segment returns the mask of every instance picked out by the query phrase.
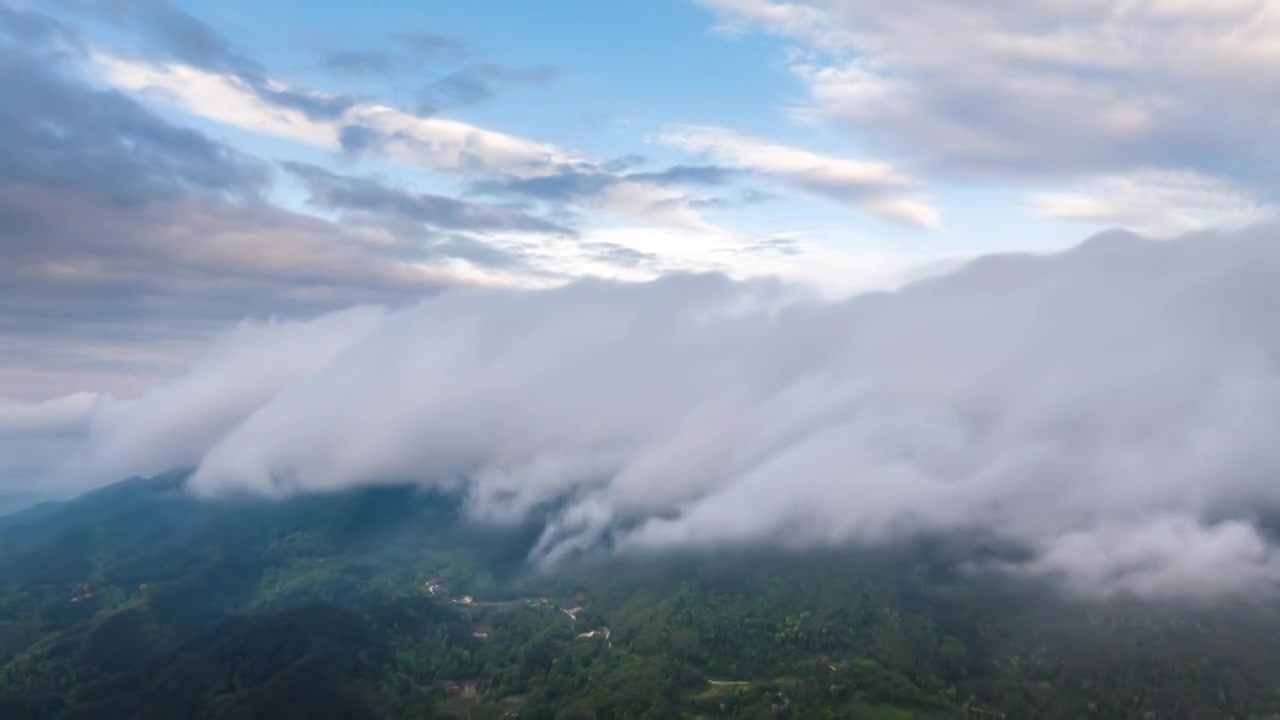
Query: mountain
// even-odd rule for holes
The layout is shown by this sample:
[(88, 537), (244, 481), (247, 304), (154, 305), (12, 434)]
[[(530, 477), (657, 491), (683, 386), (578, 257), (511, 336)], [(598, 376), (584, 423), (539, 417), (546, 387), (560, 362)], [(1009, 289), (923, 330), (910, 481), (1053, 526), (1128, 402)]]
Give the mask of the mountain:
[(0, 517), (12, 514), (24, 510), (40, 503), (46, 499), (38, 495), (20, 492), (0, 492)]
[(68, 502), (46, 503), (0, 519), (0, 716), (7, 719), (452, 717), (457, 718), (828, 718), (1245, 718), (1280, 717), (1280, 618), (1267, 602), (1206, 606), (1072, 600), (1056, 588), (1004, 575), (966, 571), (959, 544), (937, 540), (898, 547), (801, 554), (762, 550), (584, 560), (551, 573), (535, 571), (524, 561), (541, 527), (479, 527), (466, 521), (460, 500), (404, 485), (269, 501), (249, 498), (199, 500), (183, 491), (186, 472), (123, 481)]

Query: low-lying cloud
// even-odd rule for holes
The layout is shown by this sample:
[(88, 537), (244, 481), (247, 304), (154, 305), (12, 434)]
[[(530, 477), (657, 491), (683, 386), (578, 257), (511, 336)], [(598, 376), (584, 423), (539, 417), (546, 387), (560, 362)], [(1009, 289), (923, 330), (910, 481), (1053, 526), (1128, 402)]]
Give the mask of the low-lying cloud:
[(247, 323), (228, 333), (190, 373), (131, 401), (86, 396), (39, 405), (0, 404), (0, 446), (11, 484), (38, 471), (50, 482), (88, 484), (185, 465), (198, 468), (190, 483), (192, 492), (284, 494), (409, 480), (462, 495), (473, 518), (504, 523), (554, 509), (533, 560), (550, 563), (585, 548), (639, 549), (757, 544), (798, 548), (891, 541), (919, 533), (981, 533), (1030, 551), (1018, 571), (1060, 578), (1082, 593), (1206, 597), (1272, 587), (1280, 580), (1280, 559), (1268, 525), (1280, 499), (1280, 341), (1280, 248), (1275, 225), (1157, 242), (1110, 232), (1058, 256), (996, 255), (897, 291), (832, 302), (772, 281), (737, 282), (716, 275), (672, 276), (639, 285), (588, 280), (546, 291), (449, 290), (407, 309), (357, 308), (304, 322)]

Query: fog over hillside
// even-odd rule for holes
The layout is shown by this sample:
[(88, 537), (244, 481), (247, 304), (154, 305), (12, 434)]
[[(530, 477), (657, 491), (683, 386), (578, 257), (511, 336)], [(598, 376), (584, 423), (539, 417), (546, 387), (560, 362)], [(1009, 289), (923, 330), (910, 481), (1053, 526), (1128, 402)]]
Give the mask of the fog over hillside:
[(1280, 245), (1276, 226), (1158, 241), (1109, 232), (1061, 254), (992, 256), (901, 290), (829, 302), (796, 285), (681, 274), (638, 285), (587, 280), (543, 291), (451, 290), (401, 311), (361, 306), (304, 322), (246, 322), (227, 331), (188, 373), (127, 401), (87, 393), (36, 404), (0, 403), (0, 470), (9, 490), (82, 488), (136, 474), (196, 466), (189, 490), (202, 494), (249, 492), (275, 496), (406, 479), (464, 494), (472, 517), (510, 522), (555, 502), (555, 515), (532, 560), (548, 563), (607, 538), (615, 549), (765, 544), (801, 547), (881, 542), (920, 533), (979, 530), (1028, 547), (1032, 558), (1017, 571), (1062, 578), (1083, 594), (1200, 597), (1256, 591), (1280, 582), (1280, 556), (1260, 524), (1280, 503)]

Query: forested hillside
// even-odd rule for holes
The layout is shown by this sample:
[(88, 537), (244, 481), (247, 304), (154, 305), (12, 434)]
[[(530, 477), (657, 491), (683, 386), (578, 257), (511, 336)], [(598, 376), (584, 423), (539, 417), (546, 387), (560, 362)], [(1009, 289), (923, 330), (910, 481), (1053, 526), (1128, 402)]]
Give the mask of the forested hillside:
[(379, 717), (532, 718), (1247, 718), (1280, 717), (1280, 616), (1267, 605), (1161, 606), (1132, 602), (1084, 603), (1013, 577), (967, 571), (946, 543), (802, 555), (761, 551), (580, 561), (553, 573), (532, 571), (524, 559), (539, 527), (481, 528), (465, 523), (455, 500), (400, 487), (274, 501), (194, 499), (181, 491), (182, 473), (123, 482), (71, 502), (39, 506), (0, 520), (0, 718), (375, 718)]

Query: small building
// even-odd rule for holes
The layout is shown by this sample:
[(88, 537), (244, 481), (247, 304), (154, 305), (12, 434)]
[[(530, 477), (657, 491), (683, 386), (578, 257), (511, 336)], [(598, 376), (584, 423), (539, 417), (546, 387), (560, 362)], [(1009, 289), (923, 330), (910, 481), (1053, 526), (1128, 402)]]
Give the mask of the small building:
[(458, 680), (448, 680), (444, 682), (444, 689), (447, 695), (459, 695), (463, 697), (473, 697), (478, 694), (479, 682), (477, 679), (460, 679)]

